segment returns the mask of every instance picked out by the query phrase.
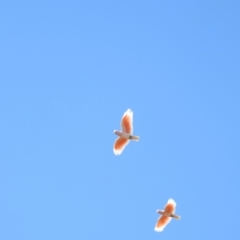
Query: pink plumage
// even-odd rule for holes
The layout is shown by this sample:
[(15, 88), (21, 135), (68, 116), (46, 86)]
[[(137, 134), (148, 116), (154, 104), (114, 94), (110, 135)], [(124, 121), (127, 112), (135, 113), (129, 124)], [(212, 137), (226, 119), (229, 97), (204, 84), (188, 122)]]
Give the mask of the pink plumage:
[(158, 213), (162, 215), (162, 216), (159, 217), (155, 226), (154, 230), (158, 232), (163, 231), (163, 230), (171, 220), (172, 218), (179, 219), (181, 217), (175, 214), (174, 215), (176, 207), (176, 203), (173, 199), (169, 199), (164, 209), (165, 210), (157, 210)]
[(120, 137), (116, 139), (116, 140), (113, 147), (113, 151), (115, 155), (120, 155), (131, 139), (132, 140), (138, 141), (140, 137), (132, 135), (133, 131), (133, 113), (129, 108), (123, 115), (120, 124), (122, 130), (120, 131), (114, 130), (114, 133)]

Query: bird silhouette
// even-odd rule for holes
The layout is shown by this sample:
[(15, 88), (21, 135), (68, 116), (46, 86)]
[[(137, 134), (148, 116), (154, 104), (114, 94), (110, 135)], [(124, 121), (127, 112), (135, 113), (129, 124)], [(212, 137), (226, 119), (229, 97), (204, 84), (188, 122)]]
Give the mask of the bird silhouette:
[(121, 131), (115, 130), (114, 131), (115, 134), (119, 136), (114, 143), (113, 150), (114, 154), (116, 155), (120, 155), (126, 146), (130, 141), (130, 140), (139, 141), (140, 136), (135, 136), (131, 133), (133, 133), (133, 112), (129, 109), (123, 114), (123, 116), (120, 123), (121, 129)]
[(174, 214), (175, 212), (176, 207), (176, 203), (173, 199), (169, 199), (164, 209), (165, 210), (157, 210), (157, 213), (161, 214), (163, 216), (160, 216), (158, 220), (154, 229), (155, 231), (159, 232), (163, 231), (163, 230), (166, 226), (171, 220), (173, 218), (180, 220), (180, 216)]

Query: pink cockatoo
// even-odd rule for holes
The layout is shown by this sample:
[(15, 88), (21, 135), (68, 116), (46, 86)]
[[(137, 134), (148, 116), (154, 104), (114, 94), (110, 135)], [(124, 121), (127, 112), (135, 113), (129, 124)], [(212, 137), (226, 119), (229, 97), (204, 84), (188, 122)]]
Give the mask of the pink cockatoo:
[(157, 222), (154, 230), (158, 232), (161, 232), (171, 220), (173, 218), (180, 220), (180, 216), (173, 214), (175, 213), (176, 203), (173, 199), (169, 199), (164, 209), (165, 210), (157, 210), (157, 213), (161, 214), (163, 216), (160, 216)]
[(114, 130), (114, 133), (120, 137), (116, 139), (116, 140), (113, 147), (113, 151), (115, 155), (120, 155), (130, 140), (139, 141), (140, 136), (136, 136), (132, 135), (133, 131), (133, 112), (129, 108), (124, 114), (121, 120), (120, 125), (122, 129), (122, 131), (120, 131)]

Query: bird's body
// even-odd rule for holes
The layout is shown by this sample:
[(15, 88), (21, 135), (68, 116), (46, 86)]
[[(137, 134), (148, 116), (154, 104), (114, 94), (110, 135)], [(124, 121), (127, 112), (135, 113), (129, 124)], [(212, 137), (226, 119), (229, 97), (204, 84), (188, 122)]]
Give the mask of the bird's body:
[(114, 129), (114, 133), (120, 137), (127, 139), (131, 139), (131, 134), (123, 132), (122, 132), (115, 130)]
[(166, 226), (171, 220), (172, 218), (179, 219), (180, 219), (180, 216), (175, 214), (174, 215), (176, 207), (176, 203), (173, 199), (169, 199), (164, 209), (165, 210), (157, 210), (157, 213), (161, 214), (157, 222), (154, 230), (158, 232), (163, 231), (163, 230)]
[(121, 120), (120, 125), (122, 129), (122, 131), (114, 130), (114, 133), (120, 137), (118, 138), (117, 138), (114, 144), (113, 149), (115, 155), (120, 155), (130, 140), (139, 141), (139, 136), (135, 136), (131, 133), (133, 133), (133, 113), (129, 108), (124, 114)]
[(161, 210), (157, 210), (157, 212), (163, 216), (167, 217), (171, 217), (176, 219), (180, 219), (180, 216), (166, 212), (165, 212)]

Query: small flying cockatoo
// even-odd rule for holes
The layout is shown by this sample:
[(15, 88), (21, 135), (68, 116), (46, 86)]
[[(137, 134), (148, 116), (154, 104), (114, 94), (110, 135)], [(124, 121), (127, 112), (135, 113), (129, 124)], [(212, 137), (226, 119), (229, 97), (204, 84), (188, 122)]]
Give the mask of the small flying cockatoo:
[(155, 231), (159, 232), (163, 231), (163, 230), (166, 226), (171, 220), (173, 218), (180, 220), (180, 216), (174, 214), (176, 206), (176, 202), (172, 199), (169, 199), (164, 209), (165, 210), (157, 210), (157, 213), (161, 214), (163, 216), (160, 216), (158, 220), (154, 229)]
[(129, 108), (124, 114), (121, 120), (120, 125), (122, 129), (122, 131), (120, 131), (114, 130), (114, 133), (120, 137), (116, 139), (116, 140), (113, 147), (113, 151), (115, 155), (120, 155), (126, 146), (129, 142), (131, 140), (139, 141), (140, 136), (136, 136), (132, 135), (133, 131), (133, 112)]

